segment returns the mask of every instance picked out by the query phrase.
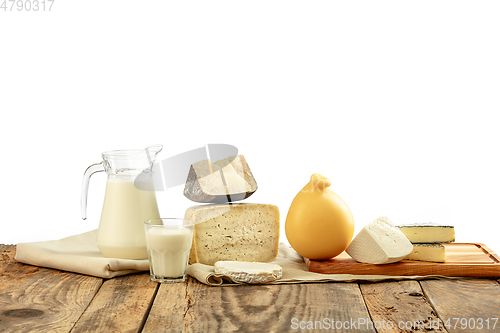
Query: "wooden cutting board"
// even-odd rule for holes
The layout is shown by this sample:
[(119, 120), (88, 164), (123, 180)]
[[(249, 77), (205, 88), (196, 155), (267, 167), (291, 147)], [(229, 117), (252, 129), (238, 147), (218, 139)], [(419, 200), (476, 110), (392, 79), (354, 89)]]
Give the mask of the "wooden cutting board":
[(409, 260), (403, 260), (396, 263), (375, 265), (357, 262), (353, 259), (345, 252), (332, 259), (321, 261), (311, 260), (304, 258), (309, 271), (313, 272), (329, 274), (383, 275), (391, 275), (410, 276), (417, 275), (421, 276), (430, 275), (435, 275), (461, 277), (496, 277), (500, 276), (500, 257), (483, 244), (477, 243), (448, 243), (444, 244), (446, 253), (446, 262), (439, 263)]

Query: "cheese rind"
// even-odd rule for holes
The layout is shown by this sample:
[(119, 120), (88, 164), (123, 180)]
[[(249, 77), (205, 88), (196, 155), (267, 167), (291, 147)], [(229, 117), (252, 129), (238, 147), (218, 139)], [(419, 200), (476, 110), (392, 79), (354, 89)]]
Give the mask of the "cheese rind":
[(383, 264), (395, 262), (404, 259), (412, 252), (413, 246), (403, 233), (397, 228), (392, 225), (392, 222), (385, 217), (380, 217), (363, 228), (357, 236), (353, 240), (347, 248), (346, 251), (352, 258), (360, 262), (374, 264)]
[(455, 241), (455, 234), (454, 227), (449, 225), (443, 225), (435, 223), (418, 223), (414, 224), (410, 224), (397, 226), (405, 235), (412, 243), (447, 243)]
[(218, 261), (268, 262), (274, 260), (278, 254), (279, 236), (279, 211), (276, 205), (242, 203), (238, 204), (221, 204), (197, 206), (188, 208), (184, 217), (195, 222), (192, 244), (189, 263), (198, 263), (213, 265)]
[(256, 262), (248, 262), (226, 261), (219, 261), (214, 264), (214, 270), (215, 274), (222, 275), (229, 278), (235, 282), (255, 284), (260, 283), (268, 283), (276, 280), (282, 278), (282, 267), (276, 264)]
[(257, 184), (243, 155), (239, 155), (214, 162), (207, 160), (197, 162), (191, 165), (190, 169), (184, 190), (184, 196), (193, 201), (203, 203), (219, 203), (232, 202), (244, 199), (253, 194), (257, 189)]
[(446, 258), (445, 251), (445, 247), (441, 244), (427, 244), (421, 243), (423, 244), (413, 244), (413, 249), (412, 253), (410, 253), (406, 259), (413, 260), (423, 261), (440, 262), (445, 262)]

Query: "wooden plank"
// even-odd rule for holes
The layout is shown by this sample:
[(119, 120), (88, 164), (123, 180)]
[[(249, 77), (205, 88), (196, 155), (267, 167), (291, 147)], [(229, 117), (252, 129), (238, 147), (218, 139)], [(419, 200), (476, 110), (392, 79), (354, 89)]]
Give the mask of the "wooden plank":
[[(314, 327), (318, 330), (333, 329), (337, 332), (375, 332), (375, 329), (360, 328), (357, 323), (358, 317), (369, 321), (369, 315), (357, 283), (321, 283), (278, 285), (266, 285), (227, 287), (209, 287), (190, 278), (187, 285), (161, 285), (143, 332), (174, 332), (178, 331), (209, 332), (215, 331), (232, 332), (258, 332), (311, 331), (303, 328)], [(334, 325), (344, 325), (337, 330)], [(356, 326), (356, 330), (352, 327), (353, 321)]]
[(320, 261), (305, 259), (309, 271), (328, 274), (383, 275), (401, 275), (405, 276), (418, 275), (434, 275), (468, 277), (495, 277), (500, 276), (500, 258), (490, 249), (483, 244), (477, 243), (444, 243), (446, 254), (446, 262), (442, 263), (408, 260), (404, 260), (394, 263), (377, 265), (358, 262), (352, 258), (345, 252), (334, 258), (328, 260)]
[(429, 299), (448, 332), (465, 332), (467, 333), (476, 331), (485, 332), (500, 332), (500, 286), (495, 280), (483, 279), (472, 279), (446, 280), (424, 280), (420, 281), (423, 290), (428, 299)]
[(409, 281), (369, 283), (360, 283), (361, 291), (371, 316), (372, 322), (378, 332), (446, 332), (441, 321), (425, 296), (418, 281)]
[(47, 269), (19, 263), (14, 260), (15, 246), (1, 246), (0, 252), (0, 332), (69, 332), (99, 289), (102, 283), (102, 279), (84, 275), (69, 273), (51, 269)]
[(185, 330), (184, 319), (189, 306), (192, 299), (187, 295), (188, 285), (193, 283), (193, 279), (189, 277), (187, 281), (183, 283), (165, 284), (160, 284), (155, 298), (142, 332), (180, 332)]
[(138, 332), (142, 327), (143, 319), (148, 316), (149, 306), (153, 299), (157, 288), (157, 284), (151, 281), (148, 273), (138, 273), (109, 279), (104, 282), (99, 291), (74, 327), (71, 333), (90, 332)]

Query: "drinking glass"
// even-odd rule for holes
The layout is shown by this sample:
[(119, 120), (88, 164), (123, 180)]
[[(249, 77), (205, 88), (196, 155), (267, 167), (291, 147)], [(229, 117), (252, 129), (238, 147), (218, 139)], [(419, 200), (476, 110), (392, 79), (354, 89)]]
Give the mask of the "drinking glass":
[(186, 278), (186, 273), (193, 236), (194, 222), (186, 219), (178, 218), (155, 218), (144, 222), (151, 280), (156, 282), (167, 283), (183, 282)]

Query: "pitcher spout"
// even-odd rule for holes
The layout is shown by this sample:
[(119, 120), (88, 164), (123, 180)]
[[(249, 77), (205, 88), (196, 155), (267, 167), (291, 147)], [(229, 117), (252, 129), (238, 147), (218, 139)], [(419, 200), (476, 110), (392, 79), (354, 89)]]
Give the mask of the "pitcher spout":
[(163, 148), (163, 146), (159, 144), (155, 144), (148, 147), (144, 150), (151, 164), (154, 163), (155, 160), (157, 155)]

